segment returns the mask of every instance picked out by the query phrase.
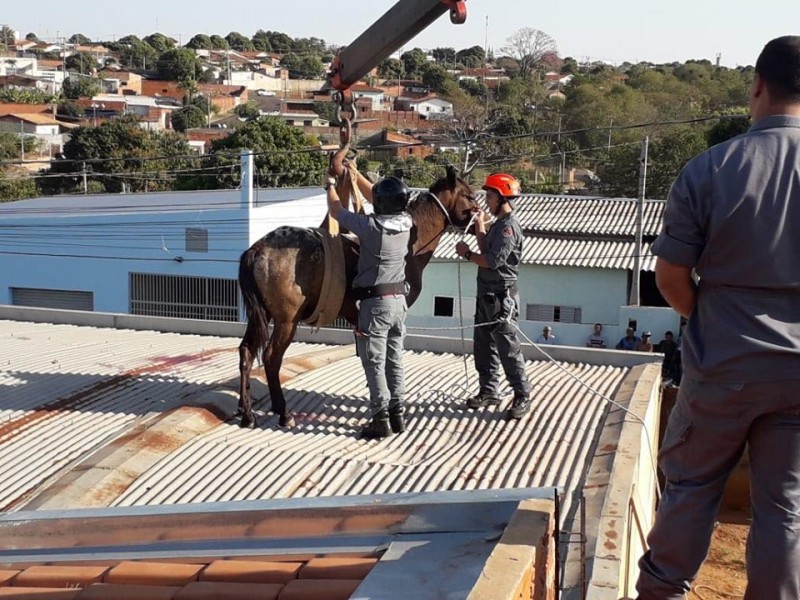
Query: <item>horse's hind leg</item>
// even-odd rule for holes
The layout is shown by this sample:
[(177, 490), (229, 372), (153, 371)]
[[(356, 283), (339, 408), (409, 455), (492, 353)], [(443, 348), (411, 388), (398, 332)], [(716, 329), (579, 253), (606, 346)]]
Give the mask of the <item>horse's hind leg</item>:
[(279, 426), (289, 428), (295, 426), (294, 418), (287, 413), (287, 408), (280, 381), (280, 370), (284, 354), (294, 337), (297, 327), (297, 322), (275, 322), (272, 334), (263, 355), (264, 366), (271, 399), (272, 411), (279, 416)]
[(254, 428), (256, 425), (256, 420), (252, 410), (252, 402), (250, 394), (250, 379), (253, 362), (258, 350), (258, 346), (255, 331), (255, 327), (248, 323), (244, 337), (239, 347), (239, 361), (240, 379), (238, 412), (241, 416), (241, 421), (240, 426), (244, 428)]

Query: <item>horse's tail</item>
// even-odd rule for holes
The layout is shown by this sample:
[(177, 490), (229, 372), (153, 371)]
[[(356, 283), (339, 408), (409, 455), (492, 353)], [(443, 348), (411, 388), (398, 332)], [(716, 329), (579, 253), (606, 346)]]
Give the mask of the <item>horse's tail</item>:
[(258, 351), (266, 346), (269, 335), (268, 324), (270, 320), (270, 315), (266, 308), (255, 278), (256, 260), (261, 249), (255, 246), (245, 251), (240, 258), (238, 280), (244, 306), (248, 321), (248, 332), (252, 336), (250, 340), (254, 345), (254, 349)]

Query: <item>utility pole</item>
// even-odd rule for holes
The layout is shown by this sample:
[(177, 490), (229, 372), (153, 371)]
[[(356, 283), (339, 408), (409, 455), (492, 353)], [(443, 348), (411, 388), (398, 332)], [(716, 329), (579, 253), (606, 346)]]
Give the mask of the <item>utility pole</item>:
[(646, 194), (646, 181), (648, 161), (649, 139), (648, 135), (643, 142), (640, 157), (639, 185), (636, 212), (636, 224), (634, 254), (634, 269), (632, 281), (630, 300), (629, 304), (632, 306), (640, 306), (640, 290), (643, 226), (643, 211), (644, 201)]
[(487, 116), (489, 112), (489, 90), (487, 80), (488, 47), (488, 35), (489, 21), (489, 17), (487, 14), (485, 25), (485, 34), (484, 57), (484, 67), (483, 71), (484, 81), (483, 81), (486, 92), (485, 108)]
[(82, 164), (83, 189), (84, 196), (88, 194), (88, 189), (87, 172), (86, 163), (85, 160)]
[(608, 133), (607, 151), (610, 153), (611, 147), (612, 138), (613, 118), (611, 118), (610, 121)]
[(24, 125), (24, 121), (20, 119), (20, 134), (21, 156), (21, 161), (25, 163), (25, 151), (24, 144), (25, 140)]

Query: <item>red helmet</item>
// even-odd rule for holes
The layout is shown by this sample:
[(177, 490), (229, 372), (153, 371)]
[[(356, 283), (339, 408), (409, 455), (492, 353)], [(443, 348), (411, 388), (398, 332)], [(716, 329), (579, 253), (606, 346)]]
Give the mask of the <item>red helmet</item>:
[(514, 177), (508, 174), (502, 173), (488, 175), (483, 187), (484, 190), (492, 190), (499, 194), (502, 198), (511, 199), (520, 195), (520, 185), (518, 180)]

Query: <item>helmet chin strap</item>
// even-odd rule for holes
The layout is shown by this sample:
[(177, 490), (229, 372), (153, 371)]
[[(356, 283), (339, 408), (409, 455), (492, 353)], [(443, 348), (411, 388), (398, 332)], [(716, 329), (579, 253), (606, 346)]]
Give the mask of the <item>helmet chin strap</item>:
[(502, 196), (498, 196), (499, 198), (498, 202), (497, 202), (496, 207), (492, 212), (491, 210), (493, 217), (497, 217), (500, 210), (503, 205), (507, 202), (506, 198)]

